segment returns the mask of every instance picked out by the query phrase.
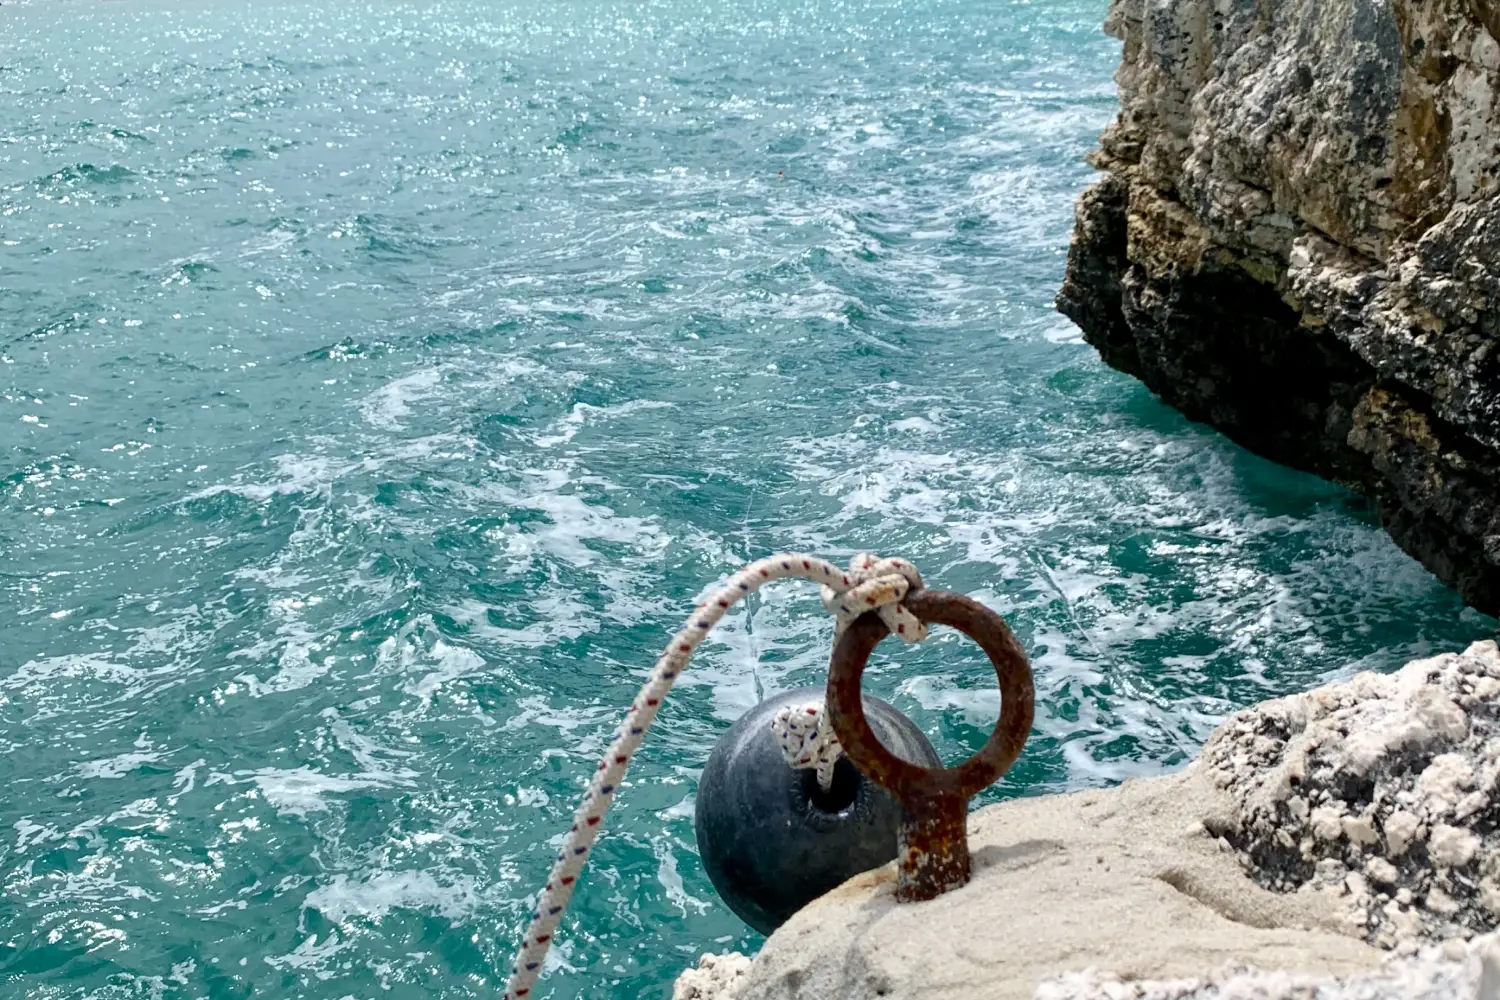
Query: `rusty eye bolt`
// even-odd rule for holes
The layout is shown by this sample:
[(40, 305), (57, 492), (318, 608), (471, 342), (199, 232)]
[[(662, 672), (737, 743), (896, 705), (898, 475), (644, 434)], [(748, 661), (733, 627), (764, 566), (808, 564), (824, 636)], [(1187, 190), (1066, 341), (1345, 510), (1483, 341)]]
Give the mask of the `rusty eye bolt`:
[(1018, 758), (1029, 735), (1034, 717), (1034, 686), (1028, 659), (1004, 620), (992, 610), (961, 594), (923, 589), (909, 593), (902, 604), (922, 622), (954, 627), (978, 643), (994, 665), (1002, 694), (1001, 716), (984, 747), (966, 762), (954, 768), (923, 768), (896, 757), (878, 741), (864, 715), (860, 682), (870, 654), (889, 633), (878, 614), (862, 614), (840, 637), (832, 654), (826, 698), (831, 724), (850, 762), (871, 781), (891, 792), (903, 805), (904, 817), (899, 833), (897, 900), (904, 902), (929, 900), (968, 883), (972, 868), (965, 827), (969, 800), (1003, 776)]

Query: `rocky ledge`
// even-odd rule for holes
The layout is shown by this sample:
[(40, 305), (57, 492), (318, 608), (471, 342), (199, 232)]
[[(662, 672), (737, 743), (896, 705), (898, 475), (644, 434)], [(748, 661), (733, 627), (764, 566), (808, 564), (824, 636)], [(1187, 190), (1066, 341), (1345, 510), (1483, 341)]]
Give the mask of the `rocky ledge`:
[(1341, 977), (1317, 977), (1251, 969), (1228, 970), (1205, 978), (1176, 981), (1130, 982), (1094, 973), (1070, 974), (1045, 982), (1036, 992), (1036, 1000), (1500, 1000), (1500, 935), (1490, 934), (1467, 943), (1456, 941), (1424, 948), (1414, 957), (1388, 960), (1378, 970)]
[(710, 956), (678, 981), (675, 1000), (969, 1000), (1090, 1000), (1270, 998), (1500, 1000), (1500, 781), (1500, 650), (1492, 640), (1457, 653), (1411, 662), (1394, 675), (1359, 674), (1350, 681), (1267, 702), (1229, 718), (1210, 738), (1199, 758), (1177, 775), (1127, 782), (1118, 788), (1009, 801), (977, 811), (969, 822), (976, 873), (971, 885), (927, 903), (896, 905), (891, 867), (858, 877), (802, 910), (776, 932), (756, 958)]
[(1125, 43), (1118, 81), (1122, 108), (1091, 161), (1107, 175), (1081, 198), (1060, 307), (1112, 366), (1138, 377), (1165, 401), (1267, 458), (1339, 481), (1373, 498), (1394, 540), (1483, 612), (1500, 613), (1500, 90), (1500, 0), (1113, 0), (1106, 29)]

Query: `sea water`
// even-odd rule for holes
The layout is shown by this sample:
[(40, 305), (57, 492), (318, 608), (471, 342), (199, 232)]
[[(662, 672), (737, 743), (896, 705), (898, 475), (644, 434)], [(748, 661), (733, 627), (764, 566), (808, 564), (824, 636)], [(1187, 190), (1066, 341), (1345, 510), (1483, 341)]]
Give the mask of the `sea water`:
[[(1256, 459), (1105, 367), (1053, 307), (1087, 152), (1116, 109), (1104, 0), (353, 1), (10, 0), (0, 8), (0, 995), (29, 998), (491, 998), (501, 989), (517, 939), (586, 779), (657, 651), (704, 590), (745, 560), (789, 548), (846, 560), (862, 549), (913, 558), (932, 585), (969, 593), (1007, 616), (1032, 658), (1039, 697), (1034, 733), (1021, 762), (985, 801), (1095, 786), (1182, 766), (1224, 715), (1256, 701), (1494, 633), (1380, 532), (1370, 506), (1339, 488)], [(696, 777), (719, 734), (768, 692), (822, 681), (832, 626), (810, 586), (784, 582), (729, 617), (678, 684), (623, 789), (562, 929), (543, 997), (654, 998), (703, 951), (758, 947), (705, 880), (691, 833)], [(950, 636), (917, 650), (882, 647), (866, 685), (907, 712), (953, 763), (980, 747), (999, 709), (993, 673), (973, 647)]]

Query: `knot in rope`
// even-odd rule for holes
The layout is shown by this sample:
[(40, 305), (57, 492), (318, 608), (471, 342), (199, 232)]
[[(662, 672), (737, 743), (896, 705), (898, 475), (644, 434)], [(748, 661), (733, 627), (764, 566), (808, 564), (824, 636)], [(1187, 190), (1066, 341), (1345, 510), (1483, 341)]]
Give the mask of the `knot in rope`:
[[(820, 589), (824, 608), (835, 616), (835, 640), (861, 614), (873, 610), (879, 614), (890, 633), (909, 643), (919, 642), (927, 636), (927, 627), (900, 603), (910, 591), (923, 587), (921, 575), (911, 563), (895, 558), (880, 559), (869, 553), (861, 553), (852, 559), (843, 589), (825, 583)], [(844, 753), (821, 699), (782, 709), (772, 718), (771, 727), (788, 766), (795, 770), (816, 770), (819, 786), (826, 792), (832, 788), (835, 764)]]
[(835, 765), (844, 752), (820, 699), (800, 705), (789, 706), (777, 712), (771, 722), (771, 728), (787, 763), (793, 770), (815, 770), (820, 788), (827, 793), (832, 787)]
[(835, 616), (835, 640), (839, 637), (854, 620), (867, 611), (876, 610), (891, 633), (907, 643), (918, 643), (926, 637), (928, 628), (900, 603), (909, 592), (923, 587), (922, 577), (913, 564), (898, 558), (881, 559), (868, 552), (855, 556), (846, 575), (849, 585), (841, 590), (827, 583), (821, 586), (821, 597), (824, 608)]

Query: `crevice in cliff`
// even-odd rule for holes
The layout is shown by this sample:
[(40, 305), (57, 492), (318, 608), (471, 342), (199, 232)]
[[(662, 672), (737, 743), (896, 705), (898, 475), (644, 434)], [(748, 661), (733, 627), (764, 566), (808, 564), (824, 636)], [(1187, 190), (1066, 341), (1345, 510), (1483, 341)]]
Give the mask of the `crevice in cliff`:
[(1139, 378), (1160, 397), (1192, 419), (1212, 424), (1239, 444), (1282, 463), (1370, 492), (1373, 486), (1370, 463), (1346, 444), (1354, 406), (1376, 379), (1375, 371), (1335, 338), (1302, 326), (1298, 315), (1272, 287), (1262, 284), (1228, 261), (1208, 262), (1196, 272), (1155, 275), (1127, 259), (1126, 235), (1128, 200), (1126, 184), (1111, 176), (1089, 191), (1081, 204), (1079, 228), (1070, 252), (1068, 274), (1058, 299), (1058, 308), (1082, 327), (1085, 338), (1111, 366)]
[(1139, 366), (1135, 356), (1134, 337), (1123, 313), (1120, 280), (1128, 266), (1128, 186), (1112, 173), (1084, 193), (1076, 214), (1076, 234), (1069, 254), (1068, 275), (1058, 296), (1057, 307), (1084, 331), (1086, 340), (1100, 350), (1110, 365), (1139, 378)]
[(1340, 482), (1372, 498), (1395, 541), (1480, 610), (1500, 613), (1500, 320), (1498, 198), (1486, 195), (1499, 172), (1500, 0), (1465, 5), (1355, 0), (1279, 0), (1274, 16), (1258, 6), (1214, 7), (1195, 0), (1142, 9), (1138, 0), (1113, 0), (1106, 30), (1122, 39), (1121, 110), (1091, 161), (1108, 173), (1080, 199), (1066, 278), (1056, 301), (1109, 365), (1137, 377), (1166, 402), (1266, 458)]
[(1275, 288), (1248, 275), (1231, 252), (1219, 247), (1203, 256), (1196, 271), (1178, 267), (1154, 272), (1129, 258), (1130, 187), (1111, 175), (1085, 194), (1058, 308), (1076, 322), (1107, 364), (1136, 377), (1188, 418), (1212, 425), (1240, 445), (1274, 461), (1339, 482), (1374, 499), (1383, 525), (1396, 542), (1475, 606), (1490, 613), (1500, 608), (1500, 502), (1493, 484), (1500, 481), (1500, 456), (1434, 413), (1429, 400), (1405, 386), (1382, 377), (1340, 337), (1286, 302)]
[(1273, 460), (1367, 491), (1371, 485), (1368, 464), (1346, 445), (1353, 408), (1375, 379), (1375, 371), (1333, 336), (1302, 326), (1298, 316), (1273, 289), (1234, 267), (1205, 266), (1201, 271), (1161, 278), (1134, 264), (1121, 279), (1123, 313), (1135, 337), (1138, 376), (1161, 397), (1192, 419), (1212, 424), (1236, 442)]
[(1500, 478), (1500, 454), (1479, 444), (1433, 412), (1423, 399), (1406, 387), (1388, 379), (1372, 387), (1356, 408), (1349, 444), (1368, 457), (1379, 478), (1376, 494), (1383, 526), (1403, 549), (1416, 556), (1429, 570), (1455, 587), (1468, 603), (1485, 610), (1500, 609), (1500, 499), (1494, 485)]

